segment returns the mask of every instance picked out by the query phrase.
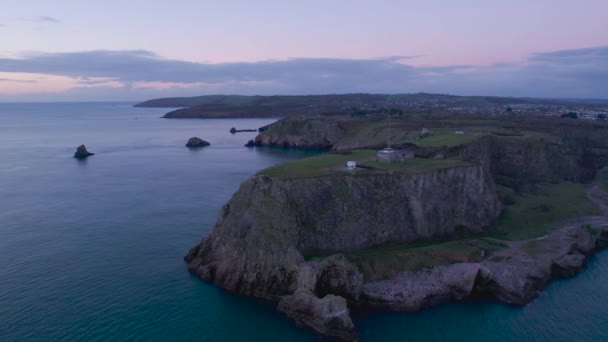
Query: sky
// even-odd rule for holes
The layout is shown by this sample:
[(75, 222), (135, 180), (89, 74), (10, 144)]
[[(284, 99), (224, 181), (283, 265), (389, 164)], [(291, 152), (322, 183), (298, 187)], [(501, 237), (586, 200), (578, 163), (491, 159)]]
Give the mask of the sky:
[(243, 94), (248, 95), (349, 93), (354, 92), (387, 93), (406, 93), (425, 92), (464, 95), (589, 98), (608, 98), (608, 0), (417, 0), (323, 0), (287, 0), (159, 1), (0, 0), (0, 101), (82, 101), (143, 100), (157, 97), (214, 94)]

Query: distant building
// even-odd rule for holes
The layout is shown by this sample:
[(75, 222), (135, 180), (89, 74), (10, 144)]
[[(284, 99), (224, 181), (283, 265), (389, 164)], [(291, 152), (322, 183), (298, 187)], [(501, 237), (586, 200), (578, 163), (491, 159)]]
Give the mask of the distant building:
[(356, 161), (347, 161), (347, 168), (350, 169), (354, 169), (358, 166), (357, 165)]
[(454, 132), (455, 134), (464, 135), (465, 133), (465, 131), (463, 130), (457, 130)]

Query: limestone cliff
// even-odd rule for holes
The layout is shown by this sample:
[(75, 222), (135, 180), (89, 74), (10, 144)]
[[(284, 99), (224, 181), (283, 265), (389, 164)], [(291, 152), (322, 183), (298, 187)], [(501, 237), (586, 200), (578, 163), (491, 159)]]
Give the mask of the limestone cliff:
[[(314, 281), (306, 282), (305, 256), (320, 253), (333, 253), (358, 250), (377, 246), (450, 236), (456, 232), (480, 233), (500, 214), (501, 206), (488, 173), (483, 167), (473, 165), (431, 171), (426, 173), (410, 174), (399, 172), (369, 172), (294, 179), (281, 179), (258, 175), (245, 182), (224, 207), (212, 231), (188, 253), (189, 271), (230, 291), (282, 302), (279, 308), (300, 324), (309, 326), (321, 333), (351, 340), (354, 327), (343, 315), (347, 311), (345, 298), (351, 300), (358, 298), (359, 287), (352, 282), (360, 276), (356, 270), (348, 271), (348, 266), (338, 267), (331, 263), (309, 266)], [(333, 323), (326, 320), (316, 321), (319, 312), (324, 312)], [(293, 305), (304, 306), (298, 310), (289, 310)], [(312, 282), (314, 287), (303, 285)]]
[(499, 136), (489, 135), (469, 143), (447, 149), (437, 149), (431, 156), (441, 153), (447, 157), (459, 159), (483, 165), (490, 171), (495, 182), (500, 183), (516, 188), (527, 182), (548, 181), (560, 181), (564, 180), (573, 181), (588, 181), (594, 177), (597, 167), (585, 162), (585, 153), (574, 144), (566, 144), (561, 142), (556, 138), (549, 138), (540, 136)]
[(294, 117), (288, 119), (280, 120), (270, 125), (254, 139), (253, 144), (259, 146), (277, 146), (295, 148), (322, 149), (330, 149), (344, 134), (346, 129), (339, 120), (334, 119)]

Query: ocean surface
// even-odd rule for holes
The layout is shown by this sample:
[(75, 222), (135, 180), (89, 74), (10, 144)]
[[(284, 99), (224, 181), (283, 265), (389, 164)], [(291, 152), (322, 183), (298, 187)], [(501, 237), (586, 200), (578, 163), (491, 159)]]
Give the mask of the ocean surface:
[[(268, 303), (227, 293), (190, 275), (182, 257), (213, 225), (221, 207), (247, 178), (262, 168), (302, 156), (307, 152), (276, 149), (249, 149), (242, 145), (256, 133), (228, 134), (229, 128), (256, 128), (274, 121), (251, 119), (170, 120), (160, 118), (168, 109), (133, 108), (130, 103), (58, 103), (54, 104), (0, 104), (0, 341), (317, 341), (317, 336), (297, 328), (275, 311)], [(591, 259), (587, 269), (573, 279), (556, 281), (535, 301), (522, 309), (491, 303), (461, 303), (444, 305), (415, 314), (370, 314), (356, 319), (363, 341), (530, 341), (608, 341), (608, 254), (604, 252)], [(212, 146), (199, 150), (189, 150), (183, 146), (190, 136), (198, 136), (211, 142)], [(75, 148), (84, 143), (96, 155), (84, 161), (72, 159)]]

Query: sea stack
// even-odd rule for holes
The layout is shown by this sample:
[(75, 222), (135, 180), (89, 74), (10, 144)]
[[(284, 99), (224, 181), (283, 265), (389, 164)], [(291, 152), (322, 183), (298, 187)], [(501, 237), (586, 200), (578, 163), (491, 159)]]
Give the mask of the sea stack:
[(79, 159), (85, 159), (90, 156), (95, 154), (93, 153), (89, 153), (85, 146), (85, 145), (80, 145), (77, 149), (74, 155), (74, 158)]
[(210, 143), (197, 137), (193, 137), (189, 139), (185, 146), (191, 148), (195, 148), (208, 146), (211, 144)]

